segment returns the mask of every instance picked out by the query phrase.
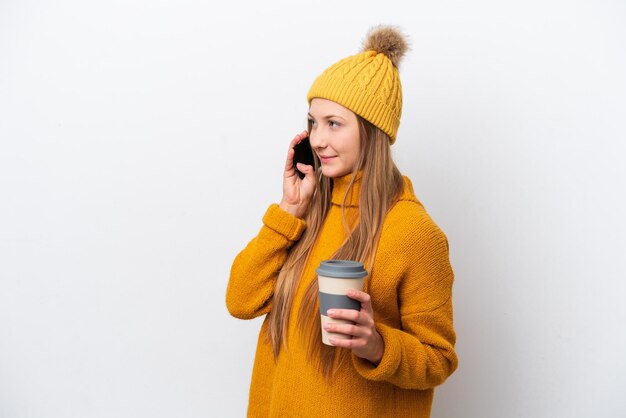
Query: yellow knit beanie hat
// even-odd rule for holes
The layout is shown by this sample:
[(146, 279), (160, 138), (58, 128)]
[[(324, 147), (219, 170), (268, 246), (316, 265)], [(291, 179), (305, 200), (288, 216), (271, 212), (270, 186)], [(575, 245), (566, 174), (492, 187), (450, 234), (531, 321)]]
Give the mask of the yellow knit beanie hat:
[(393, 26), (384, 26), (380, 25), (370, 29), (363, 44), (362, 51), (355, 55), (342, 59), (328, 68), (316, 78), (307, 95), (307, 100), (310, 105), (312, 99), (317, 97), (333, 101), (349, 109), (378, 127), (389, 136), (392, 144), (395, 142), (397, 131), (399, 126), (402, 108), (402, 97), (401, 84), (398, 69), (399, 62), (407, 50), (408, 46), (404, 36)]

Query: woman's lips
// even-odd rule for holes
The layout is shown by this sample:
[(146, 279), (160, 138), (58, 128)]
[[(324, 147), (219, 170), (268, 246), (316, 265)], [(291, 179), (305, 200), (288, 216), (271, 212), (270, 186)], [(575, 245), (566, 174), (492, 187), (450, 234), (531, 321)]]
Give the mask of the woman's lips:
[(335, 156), (319, 156), (321, 162), (323, 163), (327, 163), (331, 161), (333, 159), (337, 157)]

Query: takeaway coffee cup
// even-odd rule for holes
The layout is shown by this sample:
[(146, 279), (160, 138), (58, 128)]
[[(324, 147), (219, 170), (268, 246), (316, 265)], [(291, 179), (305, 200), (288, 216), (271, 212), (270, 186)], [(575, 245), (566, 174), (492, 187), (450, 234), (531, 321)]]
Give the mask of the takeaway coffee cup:
[(322, 332), (322, 342), (327, 345), (332, 345), (329, 341), (330, 336), (341, 339), (350, 339), (351, 337), (344, 334), (328, 332), (323, 328), (326, 323), (331, 323), (352, 324), (353, 322), (347, 320), (333, 319), (327, 316), (328, 309), (351, 309), (360, 310), (361, 305), (359, 301), (350, 298), (346, 295), (349, 289), (363, 290), (364, 279), (368, 274), (362, 263), (354, 261), (342, 260), (327, 260), (321, 262), (316, 271), (318, 275), (319, 291), (319, 298)]

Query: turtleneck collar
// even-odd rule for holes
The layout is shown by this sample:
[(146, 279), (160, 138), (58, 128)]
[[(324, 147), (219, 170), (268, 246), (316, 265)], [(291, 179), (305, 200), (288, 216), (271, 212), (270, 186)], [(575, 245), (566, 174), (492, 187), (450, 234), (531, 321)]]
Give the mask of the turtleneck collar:
[(341, 206), (344, 202), (344, 195), (345, 197), (345, 206), (359, 207), (359, 199), (362, 175), (362, 171), (358, 171), (356, 175), (354, 182), (347, 195), (345, 195), (352, 179), (353, 173), (349, 173), (343, 176), (339, 177), (333, 179), (333, 187), (331, 199), (332, 203)]

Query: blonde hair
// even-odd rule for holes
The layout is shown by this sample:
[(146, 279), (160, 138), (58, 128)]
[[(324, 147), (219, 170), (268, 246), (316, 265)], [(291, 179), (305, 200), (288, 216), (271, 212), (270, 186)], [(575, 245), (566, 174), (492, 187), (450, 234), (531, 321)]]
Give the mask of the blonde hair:
[[(346, 196), (353, 186), (357, 173), (362, 172), (359, 200), (358, 219), (352, 231), (344, 217), (347, 238), (340, 248), (335, 252), (332, 258), (355, 260), (363, 263), (371, 275), (373, 267), (373, 261), (385, 216), (400, 195), (403, 185), (402, 176), (391, 157), (391, 144), (388, 135), (374, 125), (357, 115), (360, 138), (360, 149), (358, 161), (353, 170)], [(301, 238), (290, 251), (277, 279), (272, 300), (272, 308), (269, 314), (268, 340), (272, 343), (275, 359), (279, 356), (281, 350), (284, 346), (294, 297), (308, 256), (319, 233), (331, 205), (332, 179), (324, 176), (320, 173), (319, 186), (315, 192), (305, 219), (307, 227)], [(327, 378), (332, 375), (335, 353), (339, 353), (339, 365), (350, 351), (324, 345), (321, 341), (321, 328), (317, 294), (318, 290), (318, 281), (316, 276), (306, 290), (297, 319), (300, 330), (310, 337), (307, 350), (309, 358)], [(315, 169), (319, 172), (319, 160), (315, 157)], [(309, 133), (312, 128), (309, 122)], [(345, 208), (342, 203), (342, 214)]]

